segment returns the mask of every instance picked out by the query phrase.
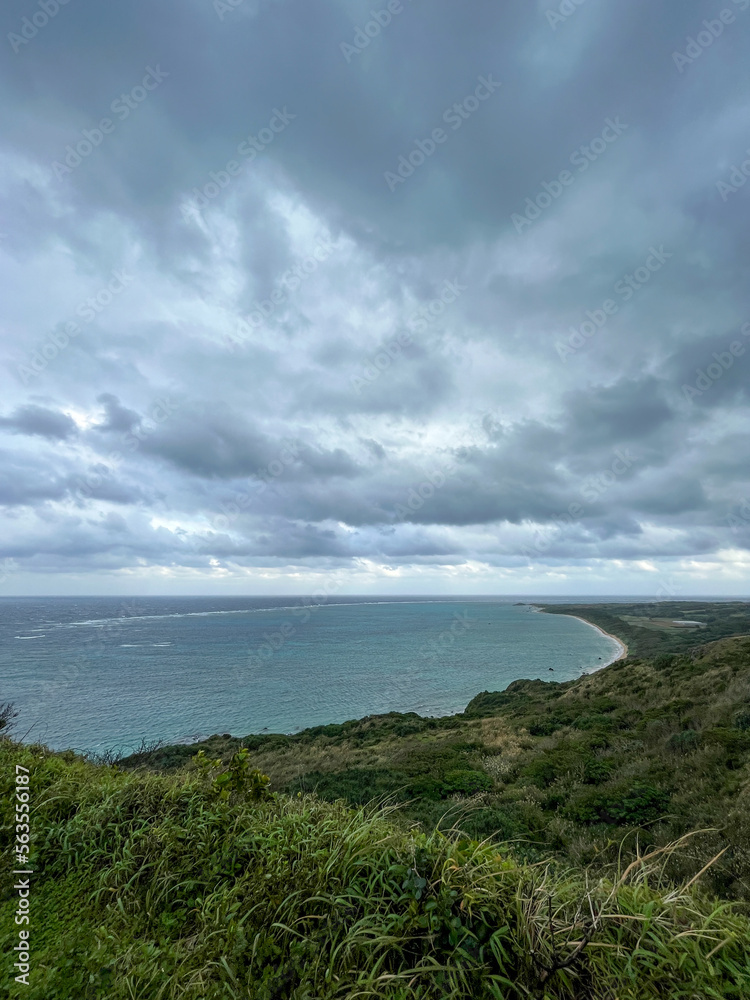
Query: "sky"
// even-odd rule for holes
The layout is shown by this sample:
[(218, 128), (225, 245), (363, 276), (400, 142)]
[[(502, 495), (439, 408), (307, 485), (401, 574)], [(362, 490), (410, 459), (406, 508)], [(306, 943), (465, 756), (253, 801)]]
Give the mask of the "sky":
[(648, 599), (747, 594), (750, 576), (749, 385), (750, 363), (750, 87), (750, 0), (627, 0), (389, 0), (127, 0), (19, 0), (2, 10), (0, 77), (0, 379), (0, 594), (636, 594)]

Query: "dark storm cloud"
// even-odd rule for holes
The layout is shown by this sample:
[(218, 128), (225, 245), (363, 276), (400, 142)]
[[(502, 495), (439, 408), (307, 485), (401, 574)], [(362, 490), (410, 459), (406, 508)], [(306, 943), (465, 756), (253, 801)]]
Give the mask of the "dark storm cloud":
[(62, 500), (68, 494), (68, 479), (59, 476), (39, 463), (36, 468), (30, 469), (23, 463), (18, 461), (15, 456), (4, 451), (0, 457), (0, 503), (9, 508), (19, 505), (29, 505), (50, 500)]
[[(464, 561), (515, 571), (530, 564), (578, 566), (618, 578), (611, 561), (690, 560), (749, 546), (747, 523), (726, 520), (750, 494), (747, 441), (750, 293), (746, 282), (748, 191), (731, 170), (748, 158), (746, 54), (750, 31), (750, 3), (726, 0), (736, 18), (694, 62), (674, 61), (708, 15), (704, 3), (581, 5), (559, 21), (547, 14), (558, 4), (404, 0), (388, 23), (372, 26), (372, 4), (340, 0), (241, 0), (233, 10), (207, 0), (104, 4), (74, 0), (17, 42), (21, 24), (41, 8), (28, 0), (0, 14), (6, 52), (0, 68), (3, 323), (4, 445), (0, 499), (13, 519), (7, 556), (37, 573), (107, 572), (136, 567), (271, 567), (458, 566)], [(121, 294), (108, 291), (113, 271), (128, 274)]]
[(197, 403), (189, 412), (185, 412), (143, 441), (142, 449), (145, 454), (161, 458), (183, 471), (202, 477), (230, 478), (255, 475), (276, 456), (277, 446), (266, 435), (243, 416), (224, 407)]
[(96, 401), (104, 407), (105, 413), (105, 420), (101, 423), (95, 425), (94, 429), (101, 432), (119, 432), (124, 433), (129, 431), (140, 422), (140, 416), (134, 411), (122, 406), (118, 398), (110, 393), (105, 393), (97, 397)]
[(0, 429), (4, 428), (15, 434), (34, 435), (56, 440), (64, 440), (76, 434), (77, 426), (69, 415), (33, 404), (27, 404), (16, 409), (13, 414), (7, 417), (0, 417)]

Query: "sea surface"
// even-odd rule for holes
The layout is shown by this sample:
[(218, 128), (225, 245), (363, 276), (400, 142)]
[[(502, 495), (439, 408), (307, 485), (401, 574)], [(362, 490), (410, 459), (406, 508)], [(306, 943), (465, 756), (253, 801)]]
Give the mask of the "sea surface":
[(19, 739), (90, 752), (134, 749), (142, 740), (189, 741), (217, 733), (296, 732), (303, 728), (393, 711), (435, 716), (459, 712), (479, 691), (500, 691), (517, 678), (565, 681), (603, 666), (619, 655), (619, 644), (574, 617), (541, 614), (508, 598), (308, 598), (158, 598), (3, 598), (0, 602), (0, 702), (12, 701), (19, 713), (14, 732)]

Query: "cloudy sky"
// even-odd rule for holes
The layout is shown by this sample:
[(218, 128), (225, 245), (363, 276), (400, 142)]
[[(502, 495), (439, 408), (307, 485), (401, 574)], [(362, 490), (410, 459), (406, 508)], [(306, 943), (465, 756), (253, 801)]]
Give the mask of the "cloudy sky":
[(0, 401), (0, 594), (466, 593), (676, 596), (747, 593), (750, 570), (750, 492), (747, 433), (750, 410), (750, 185), (749, 0), (561, 0), (231, 0), (17, 1), (2, 10), (0, 169), (3, 392)]

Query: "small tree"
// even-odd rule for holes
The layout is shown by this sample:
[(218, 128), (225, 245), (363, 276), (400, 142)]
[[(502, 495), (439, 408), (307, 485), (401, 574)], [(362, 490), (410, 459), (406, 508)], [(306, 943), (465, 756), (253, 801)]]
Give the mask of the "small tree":
[(13, 720), (20, 714), (14, 708), (12, 703), (8, 702), (0, 705), (0, 738), (8, 738), (13, 726)]
[[(249, 755), (250, 751), (247, 747), (241, 747), (231, 758), (225, 769), (214, 775), (211, 786), (221, 799), (228, 800), (233, 793), (239, 796), (244, 796), (253, 800), (259, 800), (271, 797), (272, 794), (269, 789), (270, 778), (258, 769), (250, 767)], [(196, 756), (195, 761), (200, 770), (209, 776), (224, 765), (221, 759), (212, 760), (207, 758), (204, 751), (200, 750)]]

